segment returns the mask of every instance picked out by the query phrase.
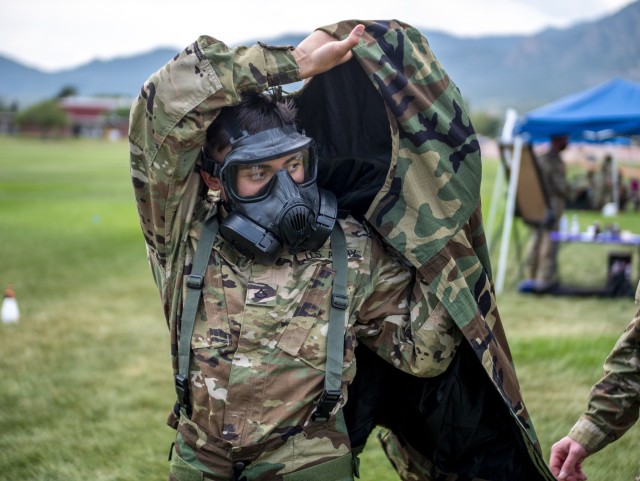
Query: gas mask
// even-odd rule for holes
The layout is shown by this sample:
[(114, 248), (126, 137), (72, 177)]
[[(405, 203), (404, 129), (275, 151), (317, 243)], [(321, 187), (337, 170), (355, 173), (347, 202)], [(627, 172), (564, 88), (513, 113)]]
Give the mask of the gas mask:
[(298, 132), (293, 124), (280, 128), (269, 129), (250, 135), (245, 131), (238, 137), (231, 140), (231, 150), (226, 156), (220, 172), (220, 178), (226, 194), (229, 214), (220, 224), (220, 234), (241, 253), (261, 264), (272, 265), (286, 248), (292, 254), (308, 250), (316, 250), (324, 244), (333, 229), (336, 220), (337, 202), (334, 194), (319, 188), (316, 183), (317, 169), (317, 153), (312, 139)]

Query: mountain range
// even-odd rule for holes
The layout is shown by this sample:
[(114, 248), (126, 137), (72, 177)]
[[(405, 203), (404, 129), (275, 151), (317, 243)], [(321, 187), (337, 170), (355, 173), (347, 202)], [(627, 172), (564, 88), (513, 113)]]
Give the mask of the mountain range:
[[(612, 14), (594, 21), (581, 23), (564, 29), (548, 29), (533, 35), (462, 37), (417, 27), (423, 32), (436, 56), (462, 92), (471, 111), (499, 113), (509, 106), (523, 112), (573, 92), (594, 86), (616, 77), (640, 82), (640, 0)], [(135, 97), (147, 77), (178, 53), (179, 49), (163, 47), (146, 53), (104, 61), (96, 60), (76, 68), (50, 73), (27, 67), (0, 55), (0, 98), (4, 104), (17, 102), (20, 108), (34, 102), (55, 96), (64, 87), (73, 86), (80, 96), (113, 95)], [(261, 41), (275, 45), (297, 45), (305, 35), (288, 34)], [(248, 45), (256, 42), (243, 42)]]

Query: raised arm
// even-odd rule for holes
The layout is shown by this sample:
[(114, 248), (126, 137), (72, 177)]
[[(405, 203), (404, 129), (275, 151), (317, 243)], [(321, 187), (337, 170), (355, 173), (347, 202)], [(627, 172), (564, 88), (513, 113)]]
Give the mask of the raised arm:
[(156, 283), (164, 296), (167, 281), (173, 284), (181, 273), (169, 269), (180, 254), (182, 238), (203, 195), (203, 186), (197, 167), (201, 148), (205, 141), (207, 129), (222, 107), (237, 104), (242, 92), (247, 90), (262, 91), (270, 87), (294, 82), (329, 69), (347, 60), (351, 50), (358, 42), (364, 28), (360, 24), (343, 40), (339, 41), (321, 31), (312, 32), (298, 47), (273, 47), (260, 44), (250, 47), (231, 48), (211, 37), (203, 36), (186, 48), (147, 80), (132, 107), (129, 132), (131, 173), (140, 221)]

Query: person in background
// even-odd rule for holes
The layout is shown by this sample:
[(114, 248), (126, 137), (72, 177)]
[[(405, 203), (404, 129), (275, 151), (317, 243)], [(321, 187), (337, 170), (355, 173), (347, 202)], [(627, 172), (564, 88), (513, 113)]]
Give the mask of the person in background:
[[(636, 314), (607, 357), (603, 366), (603, 376), (592, 388), (588, 401), (588, 409), (579, 419), (567, 435), (552, 446), (549, 464), (551, 470), (558, 480), (571, 481), (582, 481), (588, 478), (583, 469), (583, 463), (587, 457), (599, 451), (625, 434), (638, 420), (640, 409), (640, 309)], [(640, 301), (640, 283), (636, 292), (636, 302)], [(638, 451), (630, 454), (630, 459), (638, 460)], [(640, 481), (640, 471), (636, 477), (636, 481)]]
[(599, 170), (594, 174), (592, 196), (592, 209), (599, 210), (606, 204), (613, 200), (613, 178), (612, 167), (613, 159), (611, 154), (606, 154), (603, 160)]
[(529, 281), (533, 283), (533, 290), (537, 292), (546, 292), (557, 283), (557, 265), (558, 243), (551, 240), (550, 231), (558, 231), (560, 220), (565, 211), (565, 207), (569, 192), (569, 187), (566, 172), (566, 166), (561, 156), (561, 152), (566, 149), (569, 137), (562, 135), (552, 137), (549, 150), (541, 156), (539, 164), (542, 176), (542, 181), (549, 195), (552, 218), (547, 224), (532, 227), (531, 231), (526, 260)]
[(631, 203), (633, 209), (636, 213), (640, 208), (640, 180), (636, 177), (632, 177), (630, 180), (629, 189), (630, 193), (629, 194), (629, 200)]

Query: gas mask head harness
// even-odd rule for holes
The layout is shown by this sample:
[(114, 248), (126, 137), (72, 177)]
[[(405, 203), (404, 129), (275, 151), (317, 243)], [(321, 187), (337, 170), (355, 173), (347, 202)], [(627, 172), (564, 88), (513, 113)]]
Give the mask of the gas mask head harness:
[(334, 194), (317, 186), (317, 153), (313, 140), (297, 130), (293, 123), (251, 134), (244, 131), (230, 140), (231, 149), (226, 156), (221, 168), (203, 148), (204, 168), (214, 176), (219, 176), (226, 193), (226, 200), (229, 212), (220, 225), (220, 233), (235, 249), (259, 263), (269, 265), (275, 263), (285, 247), (292, 254), (309, 250), (316, 250), (324, 244), (334, 227), (337, 211), (337, 202)]

